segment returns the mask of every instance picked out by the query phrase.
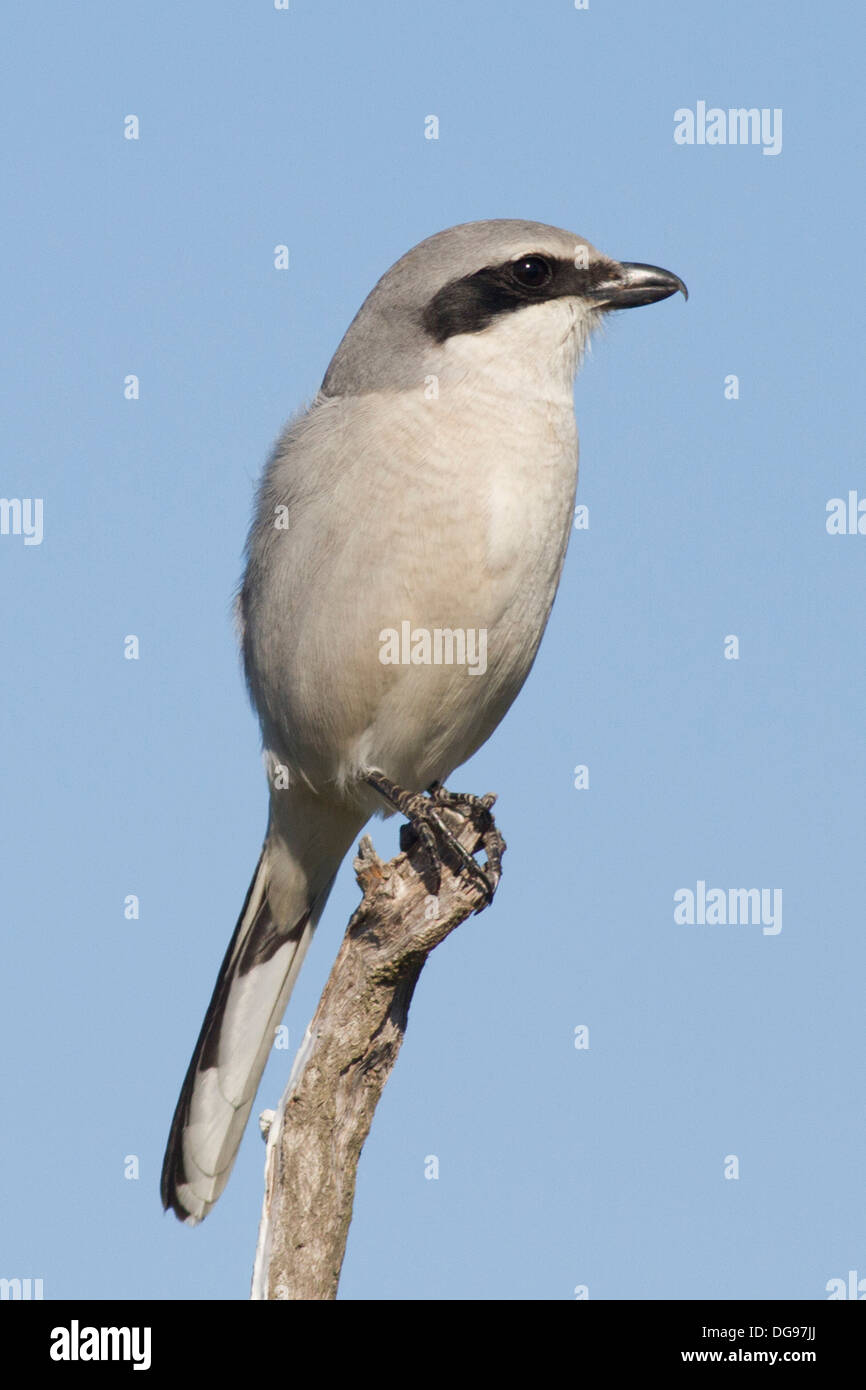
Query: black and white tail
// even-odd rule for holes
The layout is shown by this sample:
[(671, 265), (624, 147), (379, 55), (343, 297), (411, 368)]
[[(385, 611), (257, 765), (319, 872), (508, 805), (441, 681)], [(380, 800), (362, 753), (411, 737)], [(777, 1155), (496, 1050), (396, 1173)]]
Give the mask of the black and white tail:
[(323, 821), (319, 805), (297, 817), (298, 830), (288, 837), (269, 832), (234, 933), (225, 956), (176, 1107), (162, 1168), (161, 1191), (163, 1205), (189, 1224), (197, 1224), (210, 1211), (228, 1181), (274, 1037), (342, 858), (364, 819), (338, 815)]

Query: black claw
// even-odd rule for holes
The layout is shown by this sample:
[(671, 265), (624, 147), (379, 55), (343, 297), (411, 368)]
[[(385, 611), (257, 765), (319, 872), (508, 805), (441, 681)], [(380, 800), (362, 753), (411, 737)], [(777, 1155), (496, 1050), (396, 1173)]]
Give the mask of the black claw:
[[(450, 793), (437, 781), (427, 789), (427, 795), (405, 791), (378, 772), (369, 772), (364, 779), (373, 787), (396, 809), (406, 816), (409, 824), (401, 828), (400, 845), (404, 851), (420, 840), (438, 892), (440, 858), (443, 852), (449, 857), (457, 860), (464, 873), (483, 889), (486, 901), (475, 911), (479, 911), (492, 902), (501, 872), (501, 856), (505, 849), (505, 843), (495, 826), (491, 812), (496, 797), (491, 793), (479, 798), (471, 794)], [(487, 865), (481, 866), (435, 813), (438, 807), (455, 810), (467, 816), (478, 826), (487, 856)]]

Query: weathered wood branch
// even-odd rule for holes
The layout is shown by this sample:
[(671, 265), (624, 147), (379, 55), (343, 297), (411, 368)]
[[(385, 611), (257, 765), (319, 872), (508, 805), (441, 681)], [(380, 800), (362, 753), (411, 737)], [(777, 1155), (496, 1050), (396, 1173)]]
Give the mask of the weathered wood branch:
[[(440, 861), (437, 872), (420, 840), (388, 863), (381, 862), (367, 836), (361, 840), (354, 868), (364, 898), (349, 922), (340, 950), (292, 1070), (289, 1082), (268, 1134), (264, 1198), (253, 1279), (252, 1299), (335, 1300), (352, 1212), (358, 1160), (378, 1102), (402, 1044), (414, 989), (429, 953), (472, 913), (482, 910), (489, 900), (482, 883), (457, 862)], [(484, 847), (487, 853), (486, 871), (494, 891), (500, 877), (499, 858), (505, 847), (486, 808), (480, 805), (470, 812), (442, 808), (438, 813), (460, 844), (472, 854)]]

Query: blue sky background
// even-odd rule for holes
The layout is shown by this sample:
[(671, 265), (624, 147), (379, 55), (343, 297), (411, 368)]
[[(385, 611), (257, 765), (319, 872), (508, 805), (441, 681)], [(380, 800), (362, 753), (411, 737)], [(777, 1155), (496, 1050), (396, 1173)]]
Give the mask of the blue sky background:
[[(176, 1095), (264, 833), (267, 793), (230, 619), (256, 477), (284, 420), (312, 393), (361, 299), (397, 256), (431, 232), (473, 218), (520, 217), (563, 225), (615, 257), (662, 264), (685, 278), (692, 296), (609, 319), (575, 387), (588, 532), (574, 532), (553, 617), (528, 684), (498, 732), (452, 784), (497, 793), (509, 855), (495, 907), (467, 923), (431, 957), (416, 993), (406, 1042), (363, 1153), (340, 1297), (387, 1299), (571, 1299), (586, 1284), (591, 1298), (824, 1298), (828, 1279), (866, 1272), (863, 1037), (866, 535), (828, 536), (826, 501), (866, 487), (862, 440), (862, 176), (856, 176), (864, 19), (857, 8), (766, 0), (722, 4), (490, 1), (240, 4), (17, 5), (5, 11), (4, 150), (3, 496), (44, 498), (43, 544), (0, 535), (3, 594), (3, 1161), (0, 1276), (44, 1278), (45, 1297), (246, 1298), (260, 1210), (264, 1148), (253, 1123), (221, 1203), (195, 1232), (160, 1212), (157, 1178)], [(783, 108), (783, 151), (674, 144), (674, 111), (697, 104)], [(707, 885), (783, 889), (783, 930), (674, 924), (674, 892)], [(345, 864), (287, 1015), (293, 1045), (301, 1040), (358, 894)], [(256, 1111), (279, 1100), (291, 1055), (274, 1053)], [(380, 853), (396, 846), (395, 822), (372, 829)], [(290, 270), (272, 268), (277, 243), (290, 246)], [(126, 374), (140, 376), (140, 400), (123, 399)], [(140, 895), (140, 920), (124, 919), (126, 894)], [(122, 657), (128, 633), (140, 637), (140, 661)], [(127, 114), (139, 115), (140, 140), (122, 138)], [(590, 789), (574, 790), (575, 765), (589, 765)], [(726, 635), (739, 636), (740, 660), (723, 659)], [(439, 115), (439, 141), (423, 138), (426, 115)], [(740, 399), (724, 399), (726, 374), (739, 375)], [(590, 1026), (590, 1050), (573, 1047), (577, 1025)], [(740, 1179), (724, 1180), (725, 1156), (739, 1157)], [(125, 1156), (138, 1155), (140, 1179), (124, 1179)]]

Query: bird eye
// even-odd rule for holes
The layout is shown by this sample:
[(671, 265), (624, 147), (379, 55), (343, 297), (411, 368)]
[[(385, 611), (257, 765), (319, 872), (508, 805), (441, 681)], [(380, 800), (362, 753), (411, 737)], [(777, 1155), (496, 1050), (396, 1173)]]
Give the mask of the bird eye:
[(520, 258), (512, 264), (511, 271), (513, 277), (522, 287), (536, 289), (545, 285), (552, 279), (553, 273), (550, 263), (540, 256), (528, 255)]

